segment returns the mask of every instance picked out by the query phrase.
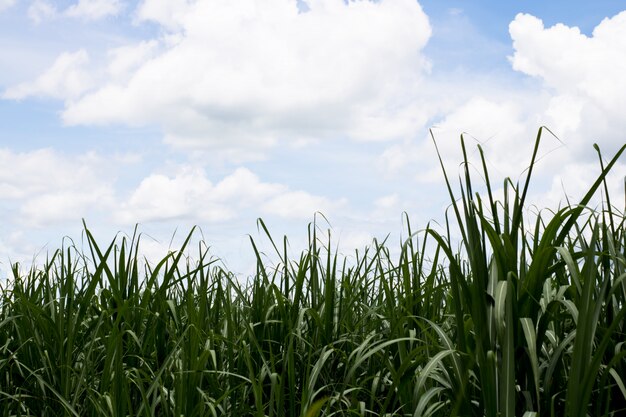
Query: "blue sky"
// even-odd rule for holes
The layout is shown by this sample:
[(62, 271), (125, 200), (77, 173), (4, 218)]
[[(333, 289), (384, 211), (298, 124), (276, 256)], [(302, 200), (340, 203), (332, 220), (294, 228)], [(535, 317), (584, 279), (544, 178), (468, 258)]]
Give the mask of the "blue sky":
[[(165, 253), (175, 230), (174, 246), (192, 225), (199, 225), (212, 252), (238, 273), (250, 273), (252, 262), (247, 233), (258, 239), (255, 220), (261, 216), (277, 236), (288, 234), (295, 252), (304, 244), (308, 224), (317, 210), (325, 214), (344, 253), (390, 234), (395, 243), (403, 230), (402, 213), (407, 212), (414, 226), (424, 227), (430, 219), (441, 222), (449, 202), (427, 129), (433, 128), (448, 168), (455, 177), (460, 159), (458, 136), (465, 131), (485, 147), (493, 176), (519, 178), (527, 164), (536, 132), (542, 124), (551, 128), (561, 140), (545, 137), (531, 199), (543, 208), (580, 195), (598, 171), (592, 144), (597, 141), (607, 156), (624, 143), (626, 96), (626, 9), (620, 1), (591, 2), (384, 0), (377, 1), (307, 0), (229, 1), (207, 0), (0, 0), (0, 270), (6, 271), (10, 261), (26, 261), (59, 247), (65, 235), (79, 241), (83, 217), (104, 244), (118, 232), (131, 233), (136, 222), (146, 235), (145, 256), (157, 257)], [(622, 160), (610, 180), (619, 199), (625, 166)]]

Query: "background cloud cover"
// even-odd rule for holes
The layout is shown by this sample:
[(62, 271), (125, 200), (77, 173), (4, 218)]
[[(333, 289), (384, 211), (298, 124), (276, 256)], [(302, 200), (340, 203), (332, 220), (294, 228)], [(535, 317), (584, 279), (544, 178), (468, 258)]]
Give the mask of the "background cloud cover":
[[(528, 163), (538, 127), (546, 124), (559, 138), (544, 138), (534, 199), (558, 203), (565, 195), (579, 196), (599, 169), (591, 143), (598, 142), (608, 155), (624, 143), (626, 93), (626, 11), (618, 10), (595, 22), (587, 32), (567, 23), (545, 24), (540, 16), (518, 10), (499, 24), (504, 36), (494, 40), (463, 7), (436, 8), (427, 1), (401, 0), (362, 1), (318, 0), (223, 1), (194, 0), (124, 2), (117, 0), (82, 0), (69, 4), (42, 1), (20, 2), (0, 0), (0, 19), (26, 20), (29, 31), (12, 33), (15, 41), (36, 49), (46, 34), (56, 33), (52, 39), (57, 52), (33, 74), (34, 60), (10, 47), (0, 61), (1, 108), (18, 116), (4, 122), (0, 146), (1, 248), (12, 258), (80, 229), (80, 218), (94, 219), (101, 233), (127, 230), (138, 221), (164, 242), (174, 229), (194, 224), (207, 225), (209, 238), (225, 245), (216, 252), (232, 258), (240, 257), (245, 234), (253, 232), (255, 219), (261, 216), (297, 241), (306, 234), (306, 224), (317, 210), (327, 215), (346, 247), (364, 245), (371, 237), (401, 232), (401, 212), (405, 210), (423, 226), (430, 218), (441, 219), (447, 200), (428, 128), (432, 128), (451, 174), (458, 172), (460, 132), (483, 145), (493, 174), (518, 178)], [(20, 116), (50, 128), (16, 142)], [(625, 167), (621, 161), (609, 183), (619, 196)], [(469, 32), (465, 38), (454, 34), (449, 22), (463, 22)], [(471, 62), (472, 51), (494, 65), (489, 69)], [(18, 77), (20, 65), (29, 77)], [(33, 116), (51, 114), (44, 122)]]

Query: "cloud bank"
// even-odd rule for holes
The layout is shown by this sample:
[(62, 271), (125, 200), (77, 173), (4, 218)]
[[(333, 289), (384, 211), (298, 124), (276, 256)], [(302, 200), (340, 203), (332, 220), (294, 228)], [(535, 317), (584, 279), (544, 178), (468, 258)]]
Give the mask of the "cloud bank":
[[(341, 136), (357, 140), (389, 140), (408, 135), (426, 120), (417, 110), (415, 99), (430, 63), (421, 53), (431, 34), (428, 18), (415, 0), (395, 0), (346, 2), (334, 0), (309, 0), (305, 12), (292, 0), (272, 0), (261, 4), (252, 0), (226, 2), (217, 0), (185, 1), (144, 0), (135, 12), (137, 24), (152, 22), (161, 28), (163, 36), (109, 51), (109, 73), (101, 74), (97, 85), (75, 80), (88, 58), (82, 51), (62, 54), (50, 70), (35, 81), (11, 88), (4, 93), (7, 98), (45, 96), (66, 99), (62, 119), (68, 125), (157, 125), (162, 128), (166, 142), (174, 146), (194, 148), (235, 148), (262, 149), (281, 141), (295, 142)], [(118, 2), (80, 1), (67, 12), (97, 16), (112, 13)]]
[(7, 203), (8, 211), (4, 216), (24, 225), (40, 227), (69, 221), (78, 224), (80, 220), (97, 214), (120, 226), (131, 226), (138, 223), (184, 220), (213, 223), (239, 218), (245, 213), (254, 217), (267, 216), (287, 219), (310, 220), (316, 211), (322, 211), (326, 214), (334, 214), (346, 207), (347, 199), (332, 200), (326, 197), (291, 188), (287, 185), (262, 181), (259, 176), (246, 168), (240, 167), (215, 182), (210, 180), (205, 168), (182, 165), (173, 173), (153, 172), (142, 179), (135, 185), (130, 184), (127, 191), (121, 190), (114, 172), (123, 170), (135, 161), (131, 158), (119, 157), (115, 160), (95, 153), (68, 155), (48, 148), (29, 152), (16, 152), (6, 149), (0, 149), (0, 201)]
[[(607, 156), (625, 142), (626, 74), (626, 11), (602, 20), (590, 35), (561, 23), (547, 28), (538, 17), (520, 13), (509, 25), (511, 52), (504, 76), (432, 67), (424, 50), (432, 35), (430, 22), (417, 1), (269, 0), (261, 4), (257, 1), (179, 0), (143, 0), (134, 11), (119, 1), (79, 1), (59, 10), (44, 0), (34, 0), (28, 11), (34, 23), (54, 19), (80, 19), (73, 24), (82, 25), (120, 15), (140, 27), (133, 41), (113, 41), (103, 50), (86, 46), (61, 53), (40, 76), (3, 90), (4, 99), (50, 98), (62, 102), (61, 119), (66, 125), (103, 127), (158, 126), (167, 145), (190, 152), (172, 153), (178, 164), (175, 170), (146, 168), (123, 185), (111, 178), (106, 156), (69, 157), (51, 149), (20, 153), (10, 149), (0, 150), (0, 187), (6, 215), (29, 227), (41, 227), (97, 214), (113, 227), (152, 222), (170, 230), (181, 222), (217, 225), (264, 216), (288, 221), (310, 220), (316, 210), (358, 226), (344, 236), (347, 242), (365, 241), (373, 236), (372, 229), (399, 216), (401, 208), (421, 210), (432, 200), (444, 201), (441, 170), (426, 128), (432, 127), (451, 179), (455, 184), (461, 158), (458, 135), (466, 131), (473, 174), (481, 171), (474, 139), (484, 147), (490, 172), (500, 185), (502, 177), (523, 178), (538, 127), (546, 124), (560, 139), (546, 136), (539, 154), (545, 157), (535, 171), (535, 180), (542, 181), (534, 200), (555, 205), (563, 199), (563, 187), (573, 202), (598, 174), (597, 156), (590, 145), (597, 140)], [(277, 182), (266, 180), (277, 176), (270, 165), (245, 166), (238, 162), (272, 154), (285, 177)], [(624, 163), (617, 165), (609, 186), (621, 197)], [(441, 218), (442, 205), (420, 216)], [(218, 177), (209, 170), (211, 163), (226, 168)], [(328, 195), (310, 191), (326, 187)], [(0, 9), (13, 3), (0, 0)], [(321, 169), (325, 184), (317, 181)]]
[(335, 201), (299, 190), (294, 191), (281, 184), (264, 182), (256, 175), (246, 168), (239, 168), (216, 183), (211, 182), (203, 169), (183, 167), (176, 175), (153, 174), (143, 179), (127, 200), (114, 215), (115, 219), (122, 224), (131, 224), (135, 222), (166, 221), (180, 219), (190, 219), (203, 222), (217, 222), (231, 220), (239, 216), (242, 211), (252, 212), (254, 218), (265, 215), (306, 220), (311, 219), (315, 211), (322, 210), (326, 213), (331, 213), (345, 205), (345, 200)]

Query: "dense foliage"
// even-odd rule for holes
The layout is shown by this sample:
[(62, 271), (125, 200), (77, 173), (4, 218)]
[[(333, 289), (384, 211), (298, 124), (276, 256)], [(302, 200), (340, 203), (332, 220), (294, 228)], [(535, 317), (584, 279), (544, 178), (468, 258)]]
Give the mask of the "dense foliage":
[[(503, 201), (496, 201), (480, 148), (486, 196), (475, 194), (465, 159), (460, 198), (456, 199), (446, 176), (454, 216), (443, 234), (429, 227), (414, 234), (407, 222), (409, 237), (394, 259), (386, 244), (375, 242), (349, 262), (339, 257), (313, 223), (309, 228), (309, 249), (292, 259), (286, 240), (277, 245), (267, 233), (276, 253), (271, 267), (252, 241), (258, 261), (257, 273), (244, 283), (224, 269), (200, 245), (194, 261), (187, 256), (191, 233), (184, 247), (151, 267), (139, 258), (139, 237), (116, 239), (108, 247), (100, 247), (86, 227), (86, 250), (70, 245), (54, 253), (44, 265), (24, 273), (17, 264), (0, 291), (0, 417), (17, 416), (348, 416), (609, 416), (626, 414), (626, 220), (604, 192), (604, 204), (594, 210), (587, 207), (592, 195), (607, 189), (604, 179), (625, 148), (609, 162), (581, 202), (555, 211), (544, 210), (530, 222), (524, 204), (541, 134), (540, 130), (526, 180), (521, 186), (505, 180)], [(452, 235), (460, 235), (459, 244), (451, 245)]]

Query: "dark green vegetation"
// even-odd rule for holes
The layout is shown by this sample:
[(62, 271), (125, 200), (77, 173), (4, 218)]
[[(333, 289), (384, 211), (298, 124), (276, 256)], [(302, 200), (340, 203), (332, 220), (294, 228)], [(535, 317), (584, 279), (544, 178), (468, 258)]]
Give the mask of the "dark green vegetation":
[[(269, 266), (252, 242), (258, 261), (257, 273), (244, 284), (210, 259), (202, 245), (193, 260), (176, 251), (154, 266), (146, 266), (137, 255), (140, 238), (119, 239), (101, 248), (86, 228), (86, 250), (71, 246), (55, 252), (44, 266), (22, 274), (16, 264), (12, 278), (0, 292), (0, 416), (343, 416), (614, 416), (626, 414), (626, 232), (624, 213), (613, 207), (606, 191), (603, 205), (595, 210), (586, 207), (592, 195), (607, 189), (604, 178), (625, 148), (607, 164), (580, 204), (544, 212), (530, 222), (523, 207), (541, 133), (540, 129), (527, 178), (521, 186), (505, 180), (503, 201), (494, 201), (489, 177), (480, 151), (486, 196), (473, 191), (466, 158), (458, 201), (449, 184), (454, 219), (447, 223), (447, 234), (428, 228), (410, 236), (394, 259), (386, 245), (375, 242), (348, 263), (337, 256), (327, 238), (321, 238), (314, 224), (310, 226), (309, 249), (292, 259), (285, 242), (274, 244), (276, 264)], [(457, 247), (450, 247), (451, 233), (462, 236)]]

